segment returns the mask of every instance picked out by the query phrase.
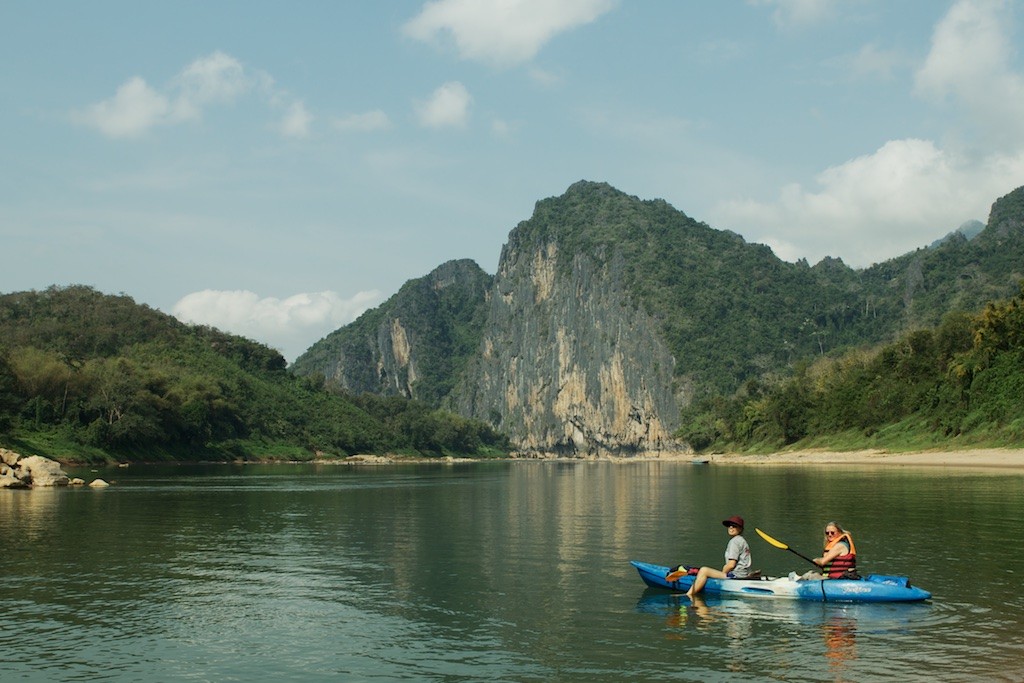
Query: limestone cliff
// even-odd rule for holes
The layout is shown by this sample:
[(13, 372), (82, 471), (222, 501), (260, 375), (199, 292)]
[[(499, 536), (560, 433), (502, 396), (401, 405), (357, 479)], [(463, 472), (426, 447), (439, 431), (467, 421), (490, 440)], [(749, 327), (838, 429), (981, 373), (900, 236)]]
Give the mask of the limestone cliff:
[(602, 183), (580, 181), (561, 195), (538, 201), (532, 216), (511, 230), (493, 278), (470, 261), (453, 261), (406, 285), (386, 303), (316, 344), (292, 366), (297, 374), (322, 374), (330, 383), (350, 391), (413, 397), (487, 422), (506, 433), (520, 449), (578, 455), (637, 452), (681, 447), (672, 441), (684, 408), (695, 400), (753, 390), (791, 371), (796, 363), (846, 348), (883, 343), (910, 326), (934, 324), (950, 309), (968, 310), (1015, 291), (1024, 252), (1024, 187), (994, 204), (987, 228), (973, 240), (959, 236), (861, 271), (852, 269), (838, 259), (826, 258), (817, 264), (782, 262), (769, 248), (698, 222), (661, 200), (641, 200)]
[(502, 255), (494, 286), (480, 354), (475, 358), (453, 397), (453, 406), (461, 413), (498, 424), (523, 450), (576, 455), (646, 451), (679, 447), (670, 440), (679, 412), (672, 394), (674, 360), (661, 339), (656, 323), (625, 293), (623, 257), (611, 247), (600, 249), (598, 254), (572, 253), (562, 257), (557, 236), (533, 241), (528, 235), (513, 233)]
[(681, 447), (670, 439), (680, 414), (673, 393), (675, 363), (656, 321), (628, 292), (626, 272), (631, 267), (620, 248), (625, 237), (614, 231), (593, 241), (609, 212), (632, 211), (639, 200), (599, 183), (577, 183), (565, 196), (541, 201), (533, 218), (512, 231), (502, 253), (497, 275), (491, 278), (470, 261), (451, 261), (425, 277), (411, 281), (386, 303), (324, 339), (296, 360), (292, 371), (305, 375), (322, 374), (329, 383), (348, 391), (412, 397), (486, 421), (508, 434), (519, 449), (580, 455), (610, 452), (632, 452)]

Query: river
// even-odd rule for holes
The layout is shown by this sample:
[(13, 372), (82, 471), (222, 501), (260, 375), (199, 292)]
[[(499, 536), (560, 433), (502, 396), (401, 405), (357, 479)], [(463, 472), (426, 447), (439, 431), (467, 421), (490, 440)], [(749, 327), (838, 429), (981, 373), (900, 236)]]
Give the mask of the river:
[[(645, 461), (641, 462), (511, 462), (350, 467), (305, 465), (139, 466), (114, 470), (68, 470), (79, 477), (115, 480), (109, 489), (0, 490), (0, 515), (6, 531), (0, 556), (0, 675), (4, 681), (721, 681), (1024, 680), (1024, 596), (1018, 582), (1024, 575), (1020, 541), (1024, 536), (1024, 473), (928, 468), (817, 466), (761, 467)], [(843, 605), (748, 599), (685, 598), (645, 588), (628, 560), (721, 566), (727, 535), (720, 520), (737, 513), (745, 518), (755, 566), (774, 576), (809, 568), (797, 556), (764, 543), (752, 530), (755, 525), (806, 555), (819, 554), (823, 524), (835, 519), (854, 532), (862, 573), (904, 574), (934, 595), (931, 602), (901, 605)]]

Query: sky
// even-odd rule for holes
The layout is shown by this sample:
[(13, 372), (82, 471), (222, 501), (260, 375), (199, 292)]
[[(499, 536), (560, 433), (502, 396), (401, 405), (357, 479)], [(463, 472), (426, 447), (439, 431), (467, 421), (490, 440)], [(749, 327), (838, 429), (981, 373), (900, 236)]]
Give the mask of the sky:
[(643, 200), (660, 198), (697, 220), (770, 246), (782, 260), (838, 258), (859, 269), (925, 246), (969, 220), (985, 221), (993, 201), (1024, 184), (1024, 2), (1015, 0), (402, 0), (177, 2), (3, 0), (0, 11), (0, 293), (80, 284), (266, 343), (293, 360), (318, 340), (446, 261), (468, 257), (493, 274), (510, 230), (531, 216), (536, 201), (561, 194), (578, 180), (604, 181)]

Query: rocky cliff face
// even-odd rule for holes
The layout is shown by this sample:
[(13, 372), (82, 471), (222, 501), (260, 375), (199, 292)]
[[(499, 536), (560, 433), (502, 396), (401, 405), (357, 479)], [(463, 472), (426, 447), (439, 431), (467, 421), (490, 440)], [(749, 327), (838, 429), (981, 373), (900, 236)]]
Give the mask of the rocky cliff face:
[(982, 240), (989, 240), (999, 244), (1005, 240), (1019, 239), (1024, 233), (1024, 186), (998, 199), (992, 206), (987, 227), (981, 234)]
[(343, 390), (416, 398), (488, 422), (507, 434), (521, 450), (577, 455), (635, 452), (682, 447), (670, 439), (680, 414), (673, 393), (674, 360), (655, 321), (627, 290), (620, 234), (591, 241), (592, 223), (602, 223), (602, 212), (633, 209), (638, 200), (599, 183), (577, 183), (565, 196), (538, 202), (538, 214), (512, 231), (501, 257), (497, 275), (491, 278), (470, 261), (451, 261), (425, 277), (411, 281), (386, 303), (324, 339), (296, 360), (292, 370), (303, 375), (319, 374)]
[(656, 324), (624, 291), (623, 258), (611, 248), (603, 248), (599, 254), (561, 253), (557, 235), (534, 239), (522, 232), (513, 234), (503, 251), (492, 293), (480, 354), (471, 364), (452, 400), (458, 412), (497, 424), (524, 450), (576, 455), (631, 452), (678, 448), (671, 438), (679, 414), (672, 393), (674, 360), (661, 339)]
[(848, 347), (881, 343), (908, 327), (935, 324), (948, 310), (972, 310), (987, 301), (1015, 293), (1024, 251), (1024, 187), (1000, 199), (993, 207), (988, 226), (972, 241), (961, 235), (859, 272), (829, 257), (814, 265), (783, 262), (764, 246), (695, 221), (661, 200), (639, 200), (602, 183), (578, 182), (560, 196), (538, 201), (533, 216), (511, 231), (493, 279), (470, 261), (451, 261), (425, 277), (408, 282), (390, 301), (315, 345), (292, 366), (298, 374), (320, 374), (346, 390), (416, 398), (493, 424), (523, 450), (578, 455), (638, 452), (683, 447), (672, 440), (683, 408), (695, 398), (727, 394), (789, 372), (795, 362)]
[(354, 393), (370, 392), (385, 395), (398, 395), (436, 404), (449, 393), (468, 357), (476, 352), (482, 331), (487, 296), (492, 279), (471, 260), (458, 260), (443, 264), (426, 276), (406, 283), (396, 295), (380, 307), (366, 313), (351, 325), (336, 331), (316, 344), (296, 360), (292, 371), (302, 375), (319, 374), (335, 386)]

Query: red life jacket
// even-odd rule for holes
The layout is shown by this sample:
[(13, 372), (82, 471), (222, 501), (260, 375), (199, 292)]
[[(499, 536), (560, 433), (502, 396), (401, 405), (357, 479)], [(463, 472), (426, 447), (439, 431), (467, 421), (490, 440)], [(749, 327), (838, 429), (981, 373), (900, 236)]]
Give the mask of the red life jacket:
[(836, 545), (839, 541), (845, 541), (849, 549), (847, 554), (837, 556), (829, 563), (823, 566), (823, 570), (828, 578), (840, 578), (847, 570), (856, 569), (856, 551), (851, 535), (846, 532), (842, 532), (828, 541), (825, 545), (825, 551), (826, 553)]

